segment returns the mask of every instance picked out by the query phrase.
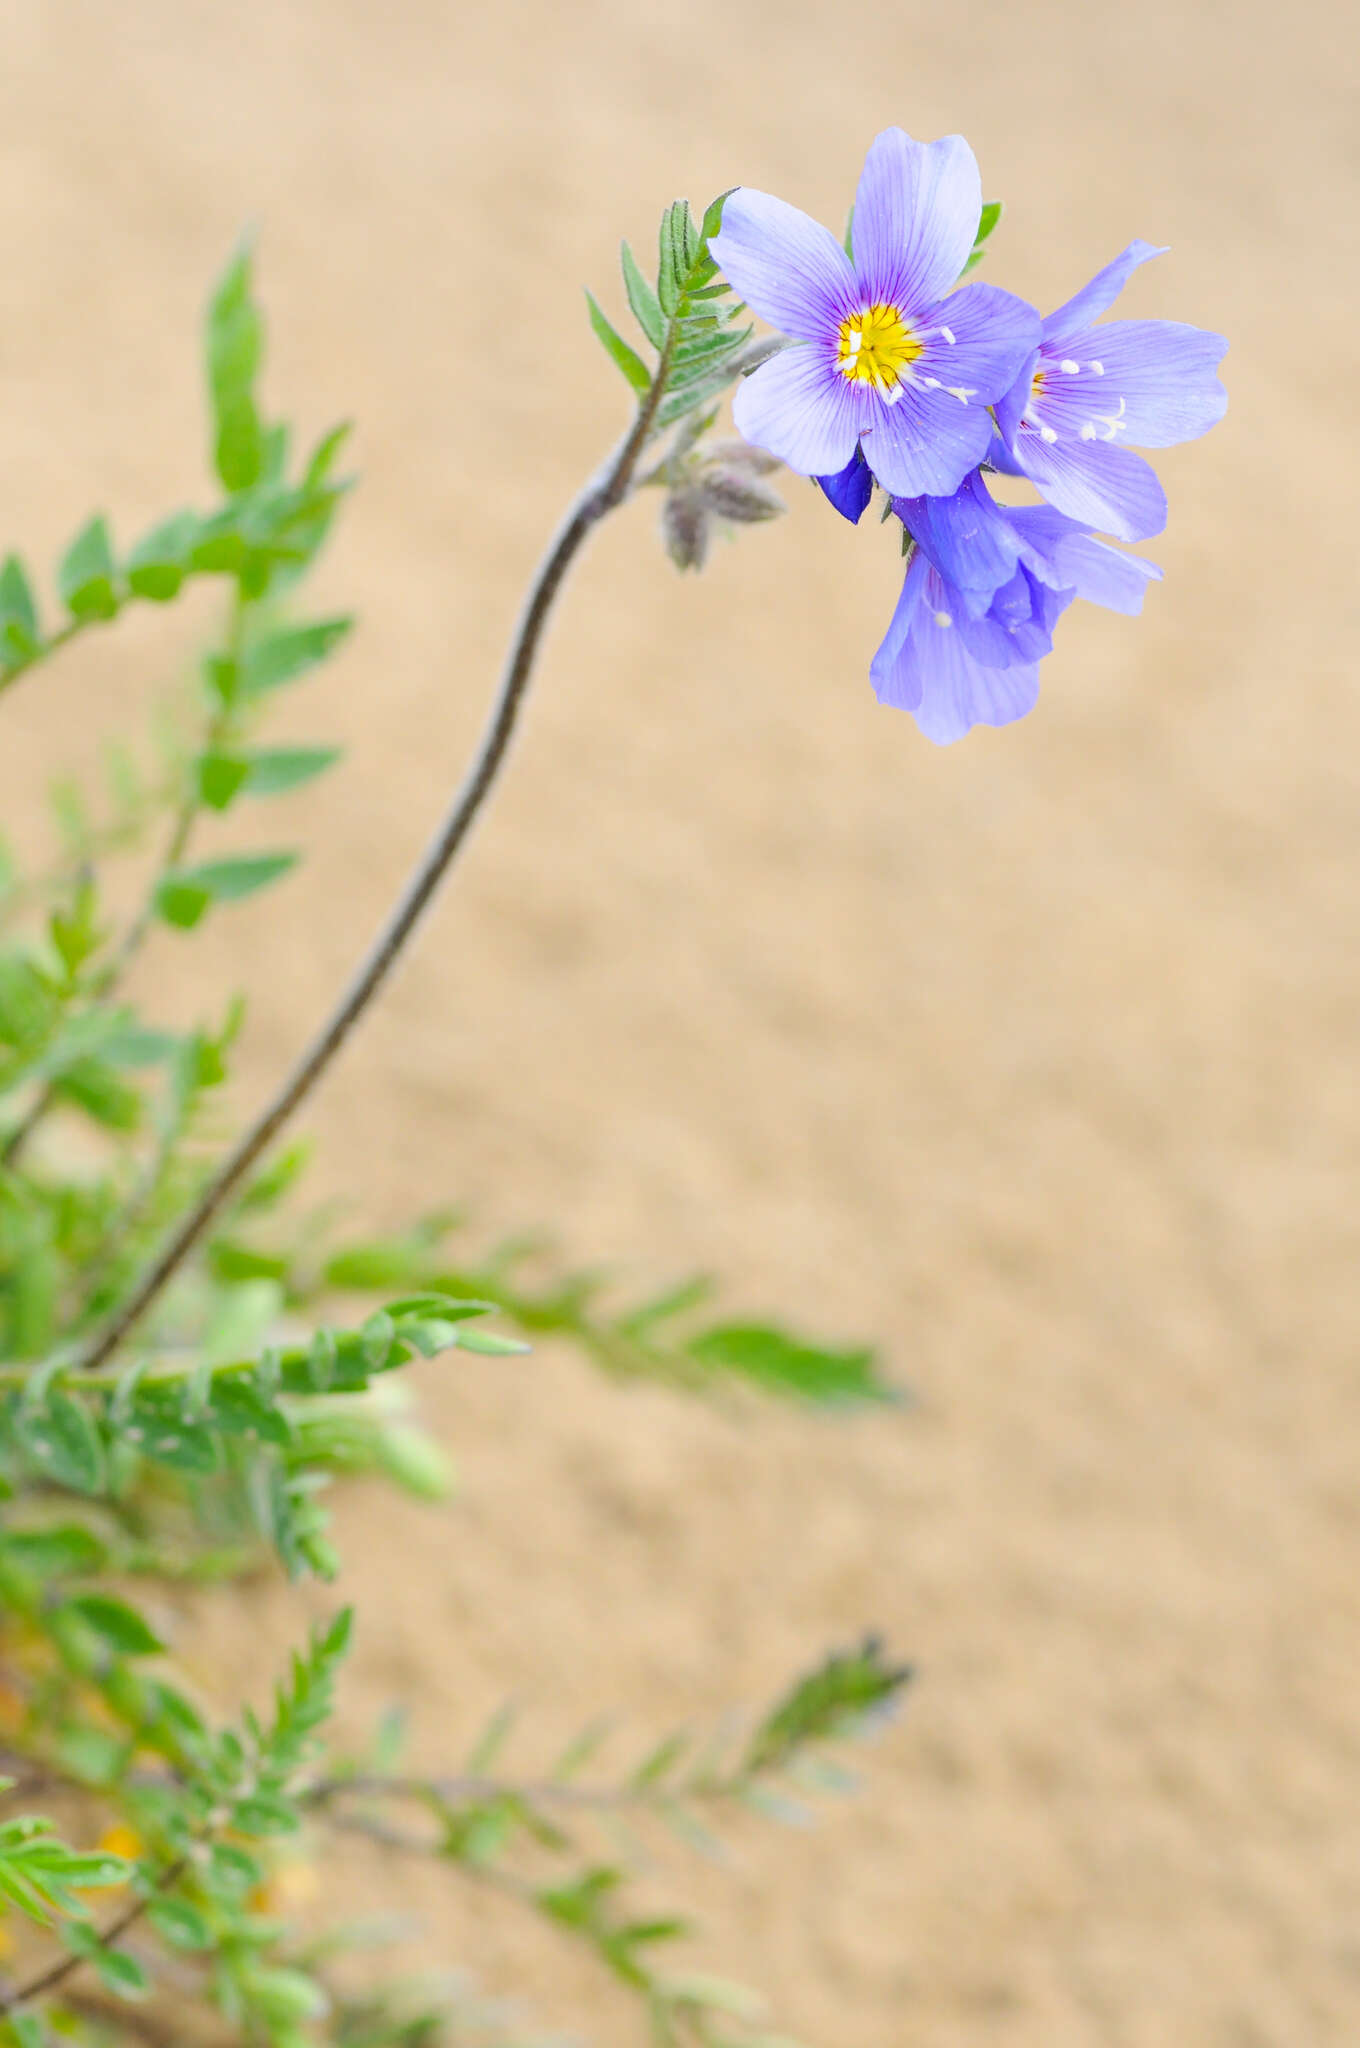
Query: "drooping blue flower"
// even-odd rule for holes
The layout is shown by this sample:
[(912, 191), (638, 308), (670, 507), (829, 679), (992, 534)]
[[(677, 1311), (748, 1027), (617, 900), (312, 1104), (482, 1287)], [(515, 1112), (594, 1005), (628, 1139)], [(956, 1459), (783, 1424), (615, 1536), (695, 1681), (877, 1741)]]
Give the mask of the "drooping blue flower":
[(1156, 566), (1093, 537), (1089, 527), (1047, 506), (1004, 508), (993, 502), (980, 475), (974, 472), (950, 498), (896, 499), (893, 506), (915, 544), (892, 622), (871, 666), (871, 680), (879, 701), (911, 711), (925, 736), (942, 745), (958, 739), (976, 724), (1003, 725), (1024, 716), (1037, 700), (1040, 659), (1050, 650), (1057, 619), (1077, 596), (1130, 615), (1139, 612), (1146, 582), (1162, 574)]
[(1151, 466), (1131, 451), (1134, 445), (1156, 449), (1201, 436), (1223, 416), (1228, 397), (1215, 371), (1228, 346), (1225, 337), (1179, 323), (1157, 320), (1093, 323), (1114, 304), (1132, 271), (1164, 250), (1136, 240), (1072, 299), (1044, 320), (1038, 347), (994, 410), (1006, 457), (991, 458), (1029, 477), (1053, 506), (1096, 529), (1125, 540), (1148, 539), (1166, 526), (1166, 498)]
[(858, 187), (853, 224), (853, 263), (831, 232), (794, 207), (763, 192), (740, 187), (728, 197), (711, 252), (750, 308), (797, 344), (774, 355), (741, 384), (732, 408), (739, 432), (801, 473), (824, 479), (845, 470), (861, 446), (872, 473), (891, 492), (949, 494), (982, 459), (993, 436), (988, 408), (1009, 390), (1039, 342), (1039, 316), (1021, 300), (994, 287), (976, 284), (952, 291), (971, 250), (981, 211), (981, 184), (972, 150), (958, 135), (924, 145), (891, 127), (872, 142)]

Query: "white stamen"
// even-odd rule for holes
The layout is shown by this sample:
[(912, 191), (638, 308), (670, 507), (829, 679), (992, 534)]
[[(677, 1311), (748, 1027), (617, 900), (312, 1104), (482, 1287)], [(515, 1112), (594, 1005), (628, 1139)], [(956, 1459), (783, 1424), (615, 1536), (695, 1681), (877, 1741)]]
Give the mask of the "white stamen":
[(1103, 363), (1093, 360), (1086, 365), (1088, 369), (1093, 375), (1102, 376), (1105, 374)]
[(1074, 375), (1079, 373), (1080, 365), (1077, 361), (1070, 359), (1062, 359), (1059, 364), (1060, 371), (1065, 374)]
[(935, 623), (942, 628), (952, 627), (953, 622), (952, 615), (946, 611), (936, 611), (933, 615)]
[(1097, 430), (1094, 424), (1089, 421), (1082, 424), (1080, 431), (1080, 438), (1085, 441), (1090, 441), (1096, 438)]
[(976, 395), (977, 387), (951, 387), (944, 387), (948, 394), (956, 397), (960, 403), (966, 406), (970, 397)]
[(887, 405), (894, 405), (901, 399), (904, 387), (900, 382), (889, 389), (883, 390), (882, 394), (884, 401)]
[(956, 338), (953, 332), (948, 326), (942, 325), (938, 331), (948, 345), (955, 345)]
[(938, 389), (942, 388), (939, 380), (933, 377), (925, 376), (917, 380), (924, 389)]
[(854, 357), (860, 350), (862, 343), (862, 334), (856, 330), (849, 335), (846, 353), (848, 357)]
[(1039, 432), (1042, 440), (1047, 443), (1054, 443), (1058, 437), (1056, 431), (1049, 425), (1039, 425)]

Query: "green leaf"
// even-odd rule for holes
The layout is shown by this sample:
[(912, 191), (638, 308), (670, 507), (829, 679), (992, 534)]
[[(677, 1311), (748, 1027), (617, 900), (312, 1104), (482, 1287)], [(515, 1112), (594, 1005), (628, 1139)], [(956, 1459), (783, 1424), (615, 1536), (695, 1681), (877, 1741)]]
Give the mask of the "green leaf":
[(959, 276), (967, 276), (981, 261), (986, 251), (986, 245), (1002, 217), (1003, 207), (1002, 202), (988, 202), (983, 205), (973, 247)]
[(87, 1576), (103, 1569), (107, 1555), (105, 1545), (86, 1528), (76, 1523), (34, 1530), (8, 1532), (0, 1541), (5, 1555), (24, 1570), (45, 1581), (70, 1576)]
[(755, 1324), (732, 1324), (713, 1327), (690, 1340), (689, 1355), (705, 1367), (744, 1378), (767, 1390), (825, 1407), (890, 1402), (898, 1398), (893, 1389), (878, 1377), (874, 1353), (868, 1348), (833, 1350), (813, 1346), (777, 1328)]
[(18, 556), (10, 553), (0, 570), (0, 656), (10, 665), (29, 659), (39, 650), (39, 633), (35, 602), (27, 575)]
[(587, 290), (586, 294), (592, 328), (606, 350), (637, 394), (644, 395), (650, 390), (652, 381), (651, 373), (638, 355), (613, 328), (591, 293)]
[(176, 596), (189, 570), (191, 554), (199, 534), (199, 523), (193, 512), (181, 511), (159, 524), (136, 545), (127, 559), (125, 567), (129, 587), (136, 595), (154, 602), (167, 602)]
[(248, 692), (261, 692), (271, 690), (291, 681), (324, 661), (351, 630), (354, 622), (352, 616), (340, 616), (278, 631), (252, 642), (241, 663), (241, 679)]
[(41, 2018), (34, 2013), (14, 2013), (5, 2021), (0, 2029), (0, 2043), (4, 2043), (6, 2048), (46, 2048), (50, 2038)]
[(664, 346), (666, 335), (666, 321), (655, 293), (641, 271), (626, 239), (621, 246), (621, 266), (628, 300), (635, 317), (647, 338), (658, 351)]
[(834, 1654), (812, 1672), (796, 1681), (777, 1703), (751, 1737), (742, 1771), (753, 1775), (784, 1767), (801, 1750), (812, 1745), (860, 1734), (866, 1723), (889, 1710), (914, 1675), (910, 1666), (889, 1664), (878, 1639), (870, 1635), (855, 1650)]
[(262, 750), (247, 756), (244, 789), (250, 795), (267, 796), (285, 793), (319, 776), (341, 758), (342, 750), (336, 747)]
[(459, 1330), (452, 1340), (457, 1347), (467, 1352), (490, 1356), (524, 1355), (533, 1348), (523, 1341), (496, 1333), (475, 1328), (464, 1328)]
[(76, 1615), (119, 1655), (130, 1656), (152, 1655), (161, 1652), (165, 1646), (142, 1616), (123, 1601), (101, 1594), (76, 1596), (64, 1603), (62, 1613)]
[(199, 799), (208, 807), (221, 811), (226, 809), (246, 781), (249, 774), (249, 762), (239, 757), (218, 752), (201, 755), (196, 765)]
[(239, 901), (265, 887), (289, 871), (297, 861), (296, 853), (276, 853), (223, 859), (172, 872), (161, 881), (156, 892), (156, 909), (164, 921), (180, 929), (193, 928), (212, 905)]
[(61, 1099), (76, 1106), (93, 1121), (109, 1131), (130, 1132), (138, 1128), (142, 1120), (143, 1102), (140, 1092), (124, 1080), (105, 1059), (91, 1057), (75, 1061), (65, 1069), (54, 1085)]
[(48, 1390), (44, 1406), (22, 1408), (17, 1419), (17, 1432), (29, 1459), (48, 1478), (75, 1490), (92, 1494), (100, 1491), (104, 1480), (103, 1445), (85, 1404), (57, 1386)]
[(82, 619), (109, 619), (117, 613), (119, 601), (114, 587), (114, 562), (106, 523), (101, 515), (89, 521), (68, 548), (59, 565), (57, 579), (59, 594), (73, 616)]
[(147, 1910), (148, 1921), (172, 1947), (189, 1952), (205, 1950), (213, 1946), (213, 1935), (206, 1919), (198, 1909), (187, 1901), (174, 1897), (163, 1897), (152, 1901)]
[(209, 304), (205, 336), (207, 376), (214, 419), (214, 458), (217, 474), (228, 491), (239, 492), (255, 484), (263, 471), (264, 439), (253, 389), (262, 354), (262, 322), (252, 297), (252, 259), (249, 244), (241, 245), (229, 262)]

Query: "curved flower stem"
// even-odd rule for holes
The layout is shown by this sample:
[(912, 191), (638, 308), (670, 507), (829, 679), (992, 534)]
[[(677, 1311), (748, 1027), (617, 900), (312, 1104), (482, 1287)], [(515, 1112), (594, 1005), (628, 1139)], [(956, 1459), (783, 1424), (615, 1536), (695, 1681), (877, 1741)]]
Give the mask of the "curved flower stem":
[(502, 767), (531, 677), (545, 625), (570, 566), (594, 527), (626, 498), (667, 382), (669, 344), (631, 429), (603, 470), (586, 486), (569, 509), (530, 586), (492, 710), (475, 755), (445, 817), (346, 991), (270, 1102), (246, 1132), (108, 1323), (75, 1362), (80, 1369), (93, 1370), (109, 1359), (173, 1275), (234, 1191), (312, 1090), (387, 979), (431, 899), (456, 858)]

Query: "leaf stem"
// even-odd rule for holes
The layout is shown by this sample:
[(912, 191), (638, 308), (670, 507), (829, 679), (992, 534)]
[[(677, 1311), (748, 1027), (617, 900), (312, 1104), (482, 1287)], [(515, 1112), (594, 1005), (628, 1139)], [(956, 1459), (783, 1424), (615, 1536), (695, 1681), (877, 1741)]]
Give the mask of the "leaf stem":
[(455, 860), (494, 785), (512, 739), (551, 610), (573, 561), (597, 524), (624, 501), (665, 390), (675, 329), (673, 325), (654, 380), (619, 448), (569, 508), (530, 585), (487, 724), (471, 764), (441, 824), (347, 989), (271, 1100), (243, 1136), (118, 1309), (76, 1362), (84, 1370), (96, 1369), (110, 1357), (168, 1283), (219, 1211), (321, 1078), (392, 971), (436, 891)]
[[(70, 1953), (14, 1988), (0, 1993), (0, 2016), (7, 2015), (54, 1991), (88, 1959), (82, 1954)], [(157, 1896), (170, 1888), (187, 1869), (188, 1856), (180, 1856), (165, 1867), (141, 1895), (124, 1908), (99, 1935), (100, 1946), (107, 1947), (117, 1941), (139, 1921)]]

